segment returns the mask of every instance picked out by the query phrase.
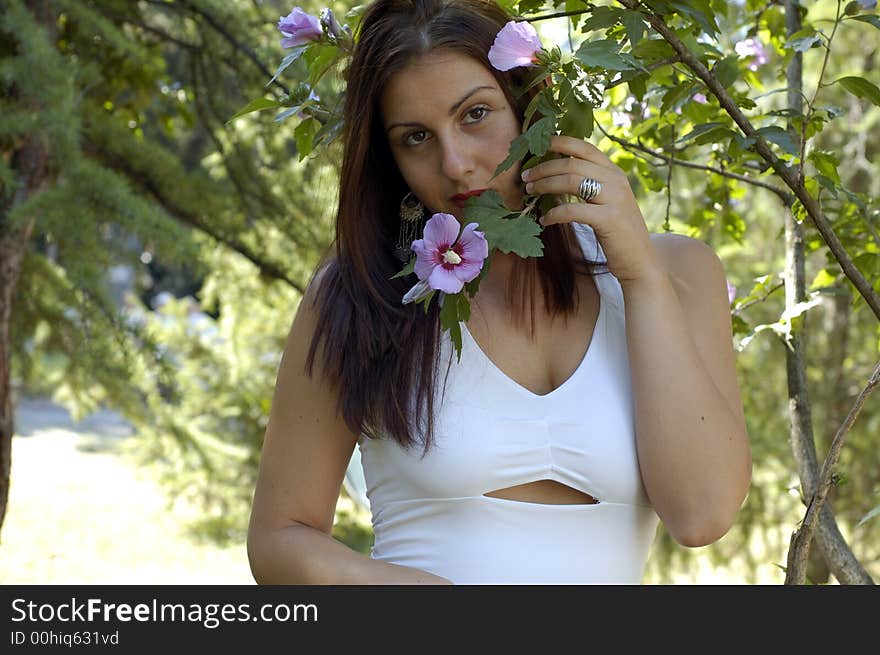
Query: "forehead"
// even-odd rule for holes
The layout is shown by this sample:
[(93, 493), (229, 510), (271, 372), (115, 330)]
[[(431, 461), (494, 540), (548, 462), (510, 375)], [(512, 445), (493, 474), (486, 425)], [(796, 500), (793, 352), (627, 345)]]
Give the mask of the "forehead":
[(462, 53), (452, 52), (438, 52), (420, 56), (410, 61), (405, 67), (390, 78), (382, 92), (380, 103), (383, 116), (386, 122), (397, 118), (404, 119), (408, 114), (425, 109), (439, 110), (444, 112), (465, 93), (477, 86), (487, 85), (500, 90), (498, 83), (492, 73), (479, 61)]

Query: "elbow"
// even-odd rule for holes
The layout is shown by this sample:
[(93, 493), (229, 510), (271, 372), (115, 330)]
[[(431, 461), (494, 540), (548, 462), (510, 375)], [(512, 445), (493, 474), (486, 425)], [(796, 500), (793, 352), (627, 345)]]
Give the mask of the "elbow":
[(695, 520), (689, 521), (682, 525), (670, 525), (668, 531), (675, 541), (684, 547), (693, 548), (708, 546), (720, 540), (728, 533), (735, 522), (739, 506), (734, 511), (724, 512), (718, 512), (701, 520)]
[(692, 508), (682, 515), (688, 518), (677, 521), (671, 521), (667, 526), (668, 531), (675, 541), (684, 547), (695, 548), (711, 545), (724, 537), (734, 525), (748, 489), (745, 492), (734, 496), (735, 500), (730, 500), (708, 507)]
[(695, 548), (707, 546), (719, 540), (726, 534), (730, 527), (724, 529), (712, 528), (694, 529), (690, 529), (683, 531), (674, 531), (670, 530), (673, 539), (682, 546), (689, 548)]
[(712, 505), (711, 509), (704, 505), (699, 508), (691, 508), (689, 516), (700, 516), (701, 518), (686, 521), (678, 525), (673, 524), (669, 531), (671, 535), (680, 545), (690, 548), (696, 548), (710, 545), (722, 539), (730, 530), (736, 521), (739, 511), (747, 499), (750, 487), (752, 474), (752, 458), (748, 458), (747, 463), (742, 469), (737, 489), (733, 491), (724, 499), (719, 498), (716, 504)]
[(251, 530), (248, 533), (246, 544), (246, 548), (250, 571), (257, 585), (261, 585), (268, 584), (264, 570), (264, 563), (265, 559), (263, 551), (260, 547), (259, 536)]

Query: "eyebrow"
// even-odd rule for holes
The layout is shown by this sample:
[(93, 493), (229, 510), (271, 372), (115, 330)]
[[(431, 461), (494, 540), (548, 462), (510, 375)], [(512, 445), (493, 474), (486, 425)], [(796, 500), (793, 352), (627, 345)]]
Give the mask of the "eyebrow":
[[(496, 87), (487, 85), (482, 85), (475, 87), (469, 91), (450, 107), (449, 114), (451, 116), (473, 95), (479, 91), (484, 90), (497, 90)], [(386, 129), (386, 133), (389, 132), (396, 127), (406, 127), (421, 126), (421, 124), (417, 122), (401, 122), (392, 124)]]

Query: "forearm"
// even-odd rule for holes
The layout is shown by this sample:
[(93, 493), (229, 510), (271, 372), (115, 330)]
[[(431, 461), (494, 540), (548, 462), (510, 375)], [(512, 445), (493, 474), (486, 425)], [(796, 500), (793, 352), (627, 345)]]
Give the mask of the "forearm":
[(742, 503), (750, 475), (750, 455), (747, 435), (705, 368), (687, 328), (682, 308), (671, 282), (664, 272), (636, 282), (623, 285), (626, 309), (626, 332), (632, 383), (638, 458), (645, 487), (655, 509), (669, 531), (679, 542), (694, 546), (710, 543), (725, 533)]
[(418, 569), (375, 560), (353, 550), (324, 532), (304, 525), (298, 525), (252, 535), (248, 540), (248, 553), (254, 578), (260, 584), (328, 585), (417, 584), (452, 584), (448, 580)]

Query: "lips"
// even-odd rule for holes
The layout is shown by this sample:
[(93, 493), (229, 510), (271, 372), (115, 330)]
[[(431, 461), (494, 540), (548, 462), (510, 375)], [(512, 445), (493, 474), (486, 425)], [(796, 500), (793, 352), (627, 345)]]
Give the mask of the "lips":
[(488, 189), (478, 189), (476, 190), (472, 190), (462, 194), (457, 194), (451, 197), (451, 200), (457, 205), (462, 208), (463, 208), (466, 200), (471, 197), (480, 195)]

